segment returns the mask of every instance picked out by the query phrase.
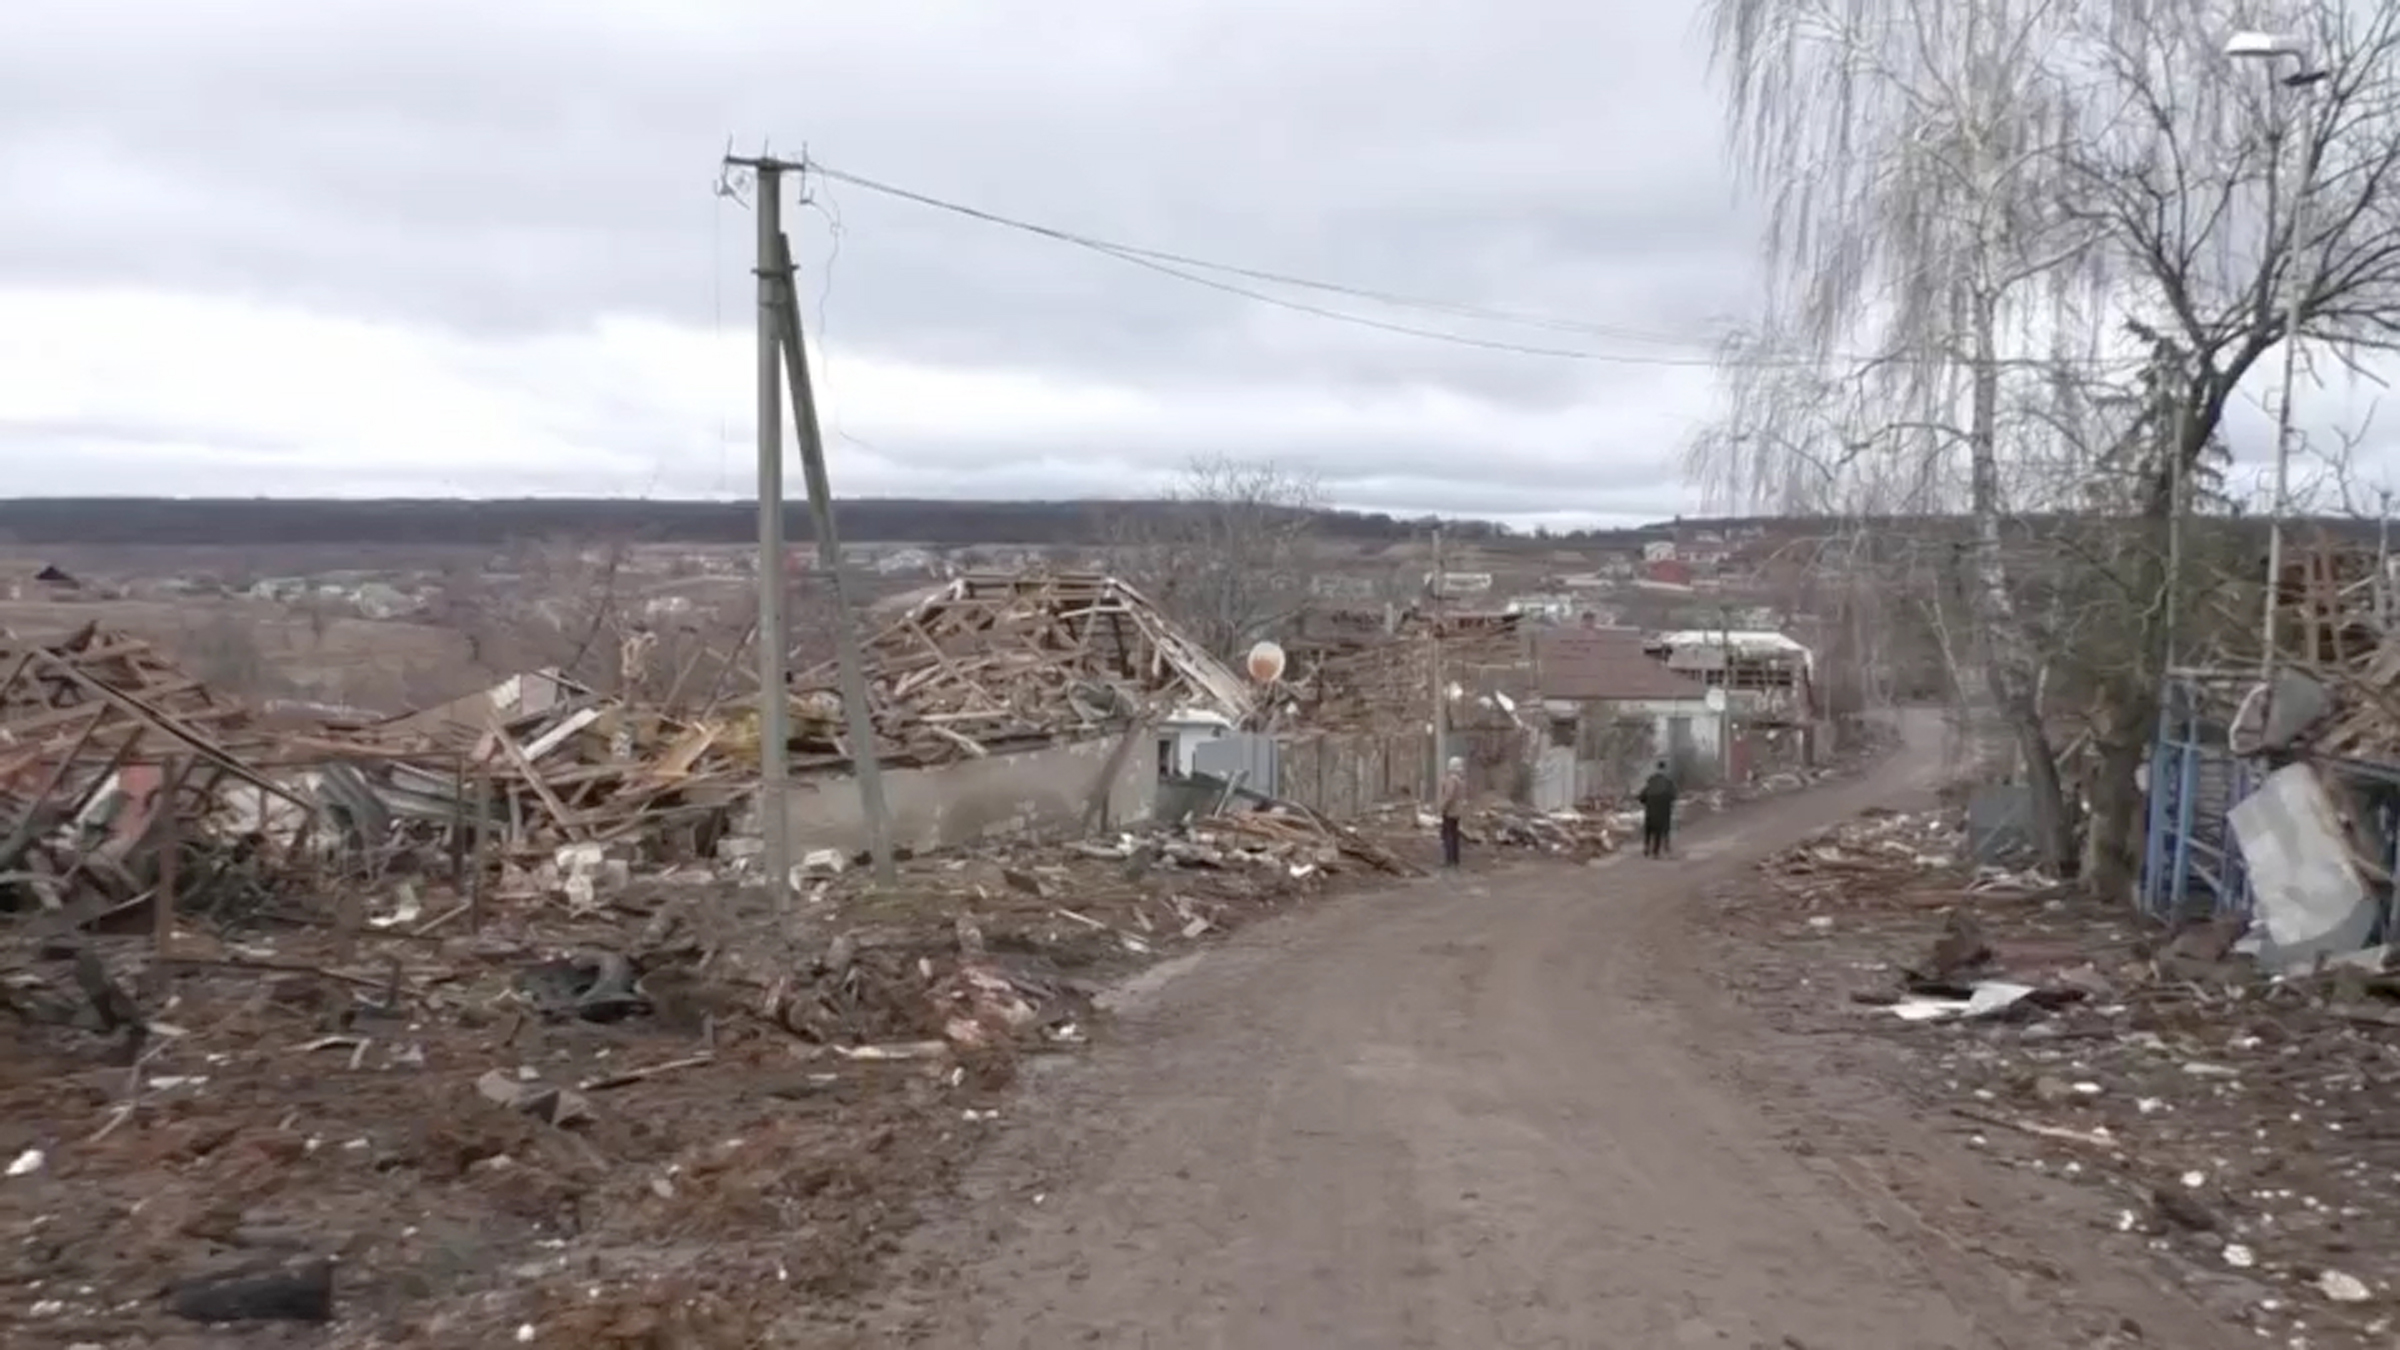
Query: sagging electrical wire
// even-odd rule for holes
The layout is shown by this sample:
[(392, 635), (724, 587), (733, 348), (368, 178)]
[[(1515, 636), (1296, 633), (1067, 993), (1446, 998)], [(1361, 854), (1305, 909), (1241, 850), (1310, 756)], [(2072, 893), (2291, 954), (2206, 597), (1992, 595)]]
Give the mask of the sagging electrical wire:
[[(1486, 350), (1562, 359), (1637, 366), (1712, 368), (1811, 368), (1833, 359), (1860, 365), (1893, 365), (1899, 358), (1834, 354), (1777, 356), (1763, 353), (1695, 355), (1626, 353), (1508, 341), (1387, 320), (1278, 296), (1222, 279), (1232, 277), (1365, 300), (1394, 307), (1566, 333), (1679, 346), (1706, 346), (1731, 338), (1680, 337), (1628, 328), (1408, 295), (1206, 259), (1184, 253), (1129, 244), (1006, 215), (846, 171), (804, 155), (799, 171), (883, 196), (1076, 247), (1185, 282), (1282, 309), (1377, 330)], [(2100, 366), (2139, 365), (2139, 357), (2095, 361)]]

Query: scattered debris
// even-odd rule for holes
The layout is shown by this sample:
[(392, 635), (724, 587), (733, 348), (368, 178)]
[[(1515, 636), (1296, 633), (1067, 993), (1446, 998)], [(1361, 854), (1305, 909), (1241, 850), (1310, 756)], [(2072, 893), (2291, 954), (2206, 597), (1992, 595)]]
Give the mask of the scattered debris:
[(591, 1119), (590, 1103), (580, 1093), (527, 1078), (530, 1069), (514, 1074), (495, 1069), (487, 1072), (476, 1081), (477, 1092), (487, 1100), (555, 1126), (567, 1126)]
[(479, 855), (488, 840), (516, 869), (511, 889), (555, 892), (588, 907), (598, 892), (623, 884), (635, 857), (707, 857), (755, 775), (755, 746), (744, 747), (726, 722), (686, 720), (603, 696), (549, 669), (513, 676), (486, 691), (402, 718), (337, 731), (294, 745), (319, 759), (300, 779), (346, 829), (346, 844), (391, 862), (412, 856), (423, 871), (471, 841)]
[[(951, 1178), (1022, 1060), (1092, 1044), (1108, 981), (1342, 885), (1423, 874), (1435, 832), (1413, 803), (1341, 821), (1255, 792), (1231, 793), (1184, 821), (1063, 840), (1004, 839), (902, 859), (897, 885), (878, 885), (841, 850), (806, 848), (794, 872), (801, 903), (776, 908), (754, 884), (761, 842), (741, 831), (756, 772), (756, 724), (743, 713), (675, 715), (538, 670), (408, 717), (269, 731), (138, 643), (91, 628), (58, 643), (9, 645), (16, 683), (0, 687), (0, 902), (21, 916), (0, 929), (0, 1109), (10, 1184), (0, 1185), (0, 1247), (37, 1300), (45, 1344), (189, 1338), (181, 1322), (328, 1321), (339, 1264), (345, 1327), (378, 1344), (421, 1333), (452, 1343), (757, 1343), (798, 1293), (829, 1300), (858, 1289), (919, 1197)], [(1133, 723), (1171, 705), (1251, 718), (1250, 690), (1105, 576), (962, 577), (873, 644), (876, 725), (892, 763), (937, 764)], [(1632, 833), (1630, 814), (1483, 804), (1466, 823), (1478, 863), (1514, 854), (1597, 860)], [(846, 763), (817, 675), (794, 682), (796, 767), (835, 773)], [(211, 1271), (158, 1295), (158, 1270)]]
[(2220, 1305), (2229, 1268), (2248, 1282), (2235, 1310), (2263, 1336), (2322, 1345), (2341, 1327), (2380, 1345), (2383, 1289), (2400, 1270), (2400, 1190), (2381, 1143), (2400, 1098), (2391, 1068), (2400, 1021), (2400, 976), (2381, 947), (2292, 967), (2253, 961), (2243, 918), (2199, 922), (2162, 934), (2130, 908), (2100, 907), (2039, 875), (1972, 867), (1956, 813), (1871, 814), (1763, 864), (1765, 892), (1729, 900), (1724, 921), (1732, 932), (1765, 930), (1790, 940), (1741, 944), (1747, 985), (1801, 996), (1800, 1026), (1885, 1032), (1919, 1051), (1923, 1091), (1937, 1109), (1984, 1128), (1975, 1140), (2004, 1163), (2109, 1187), (2116, 1228), (2137, 1234)]
[(1975, 983), (1964, 998), (1914, 994), (1901, 996), (1889, 1005), (1895, 1015), (1909, 1021), (1930, 1021), (1952, 1019), (1975, 1019), (2005, 1016), (2037, 992), (2032, 986), (2001, 980), (1986, 980)]
[[(1461, 817), (1461, 835), (1468, 842), (1490, 849), (1531, 851), (1562, 858), (1589, 859), (1614, 853), (1626, 839), (1638, 834), (1639, 816), (1622, 811), (1596, 815), (1572, 810), (1544, 812), (1510, 803), (1474, 803)], [(1414, 802), (1391, 803), (1360, 823), (1362, 828), (1384, 839), (1433, 839), (1439, 819)]]

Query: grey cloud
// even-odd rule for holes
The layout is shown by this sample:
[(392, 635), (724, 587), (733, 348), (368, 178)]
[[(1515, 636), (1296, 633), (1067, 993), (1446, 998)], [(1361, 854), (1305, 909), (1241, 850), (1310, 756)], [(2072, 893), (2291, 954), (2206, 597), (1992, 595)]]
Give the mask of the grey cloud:
[[(729, 132), (916, 188), (1095, 234), (1374, 288), (1590, 320), (1610, 333), (1551, 333), (1284, 290), (1292, 299), (1488, 338), (1638, 357), (1705, 353), (1637, 334), (1705, 335), (1748, 296), (1752, 230), (1719, 163), (1720, 125), (1680, 6), (1628, 10), (1557, 0), (1313, 0), (1263, 12), (1188, 0), (1129, 0), (1058, 23), (1055, 7), (994, 2), (970, 11), (908, 0), (827, 13), (781, 5), (609, 8), (532, 0), (502, 8), (446, 0), (410, 6), (127, 3), (1, 21), (0, 198), (0, 280), (192, 287), (503, 335), (573, 327), (611, 310), (746, 326), (750, 217), (711, 198), (709, 184)], [(1230, 380), (1349, 387), (1364, 396), (1410, 387), (1445, 388), (1534, 410), (1645, 392), (1641, 368), (1484, 353), (1276, 312), (1076, 250), (833, 185), (821, 197), (843, 228), (795, 208), (807, 278), (836, 350), (922, 361), (1027, 365), (1189, 391)]]

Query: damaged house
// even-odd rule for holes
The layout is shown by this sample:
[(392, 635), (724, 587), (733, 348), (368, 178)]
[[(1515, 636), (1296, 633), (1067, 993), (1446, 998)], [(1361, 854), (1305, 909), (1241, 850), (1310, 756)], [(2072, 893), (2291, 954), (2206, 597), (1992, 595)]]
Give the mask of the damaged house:
[[(1146, 818), (1155, 802), (1160, 768), (1148, 728), (1177, 719), (1214, 718), (1229, 726), (1247, 725), (1253, 714), (1253, 687), (1172, 626), (1138, 591), (1103, 573), (967, 573), (948, 582), (881, 627), (863, 646), (867, 691), (895, 847), (920, 852), (999, 834), (1043, 834), (1098, 827)], [(793, 676), (791, 829), (796, 847), (863, 851), (867, 834), (853, 783), (836, 665), (828, 662)]]
[(188, 864), (180, 881), (187, 894), (250, 888), (244, 879), (265, 841), (242, 827), (272, 803), (306, 814), (309, 804), (255, 765), (269, 747), (243, 708), (182, 673), (143, 640), (88, 624), (60, 639), (0, 638), (0, 657), (9, 669), (0, 697), (0, 900), (7, 908), (55, 911), (69, 927), (101, 922), (117, 911), (145, 908), (152, 894), (176, 881), (168, 856), (182, 852), (178, 837), (187, 822), (209, 822), (236, 836), (233, 846)]
[(1706, 688), (1723, 690), (1736, 730), (1728, 767), (1737, 780), (1774, 770), (1806, 768), (1816, 763), (1823, 708), (1816, 685), (1814, 652), (1786, 633), (1770, 630), (1721, 629), (1662, 632), (1649, 639), (1645, 649), (1672, 669), (1696, 679)]
[[(1394, 799), (1428, 799), (1435, 777), (1432, 731), (1436, 618), (1412, 608), (1382, 618), (1362, 613), (1312, 622), (1296, 642), (1291, 671), (1275, 691), (1266, 717), (1274, 733), (1276, 792), (1331, 815), (1350, 815)], [(1534, 668), (1528, 644), (1534, 626), (1517, 613), (1473, 612), (1440, 616), (1439, 658), (1453, 754), (1466, 760), (1470, 789), (1525, 801), (1531, 792), (1534, 755), (1539, 736)]]
[(1535, 638), (1536, 663), (1548, 734), (1540, 777), (1559, 806), (1624, 793), (1656, 760), (1668, 760), (1684, 782), (1714, 781), (1721, 765), (1723, 718), (1710, 706), (1707, 686), (1647, 652), (1640, 630), (1591, 626), (1547, 630)]
[(2141, 785), (2148, 797), (2139, 886), (2142, 908), (2170, 924), (2211, 917), (2248, 934), (2244, 946), (2272, 969), (2304, 969), (2325, 960), (2377, 971), (2392, 965), (2395, 872), (2400, 870), (2400, 713), (2391, 692), (2400, 685), (2400, 636), (2390, 584), (2370, 551), (2323, 540), (2288, 557), (2279, 588), (2279, 661), (2271, 698), (2254, 657), (2233, 656), (2171, 671), (2160, 728)]

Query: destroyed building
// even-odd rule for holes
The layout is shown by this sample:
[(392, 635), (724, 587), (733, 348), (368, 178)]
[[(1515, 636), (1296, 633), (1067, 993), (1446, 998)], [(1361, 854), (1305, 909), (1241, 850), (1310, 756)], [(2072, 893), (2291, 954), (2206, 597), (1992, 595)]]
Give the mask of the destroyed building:
[(1548, 720), (1541, 778), (1569, 802), (1625, 792), (1654, 761), (1667, 760), (1684, 782), (1715, 781), (1723, 764), (1726, 719), (1708, 702), (1708, 689), (1698, 680), (1648, 653), (1639, 630), (1590, 626), (1546, 630), (1535, 638), (1539, 688)]
[(1787, 634), (1774, 630), (1702, 629), (1658, 633), (1649, 640), (1647, 649), (1672, 669), (1698, 680), (1707, 689), (1721, 690), (1736, 727), (1727, 768), (1738, 780), (1763, 771), (1806, 768), (1819, 760), (1825, 711), (1817, 685), (1814, 652)]
[(1811, 720), (1815, 713), (1813, 656), (1809, 649), (1785, 634), (1770, 630), (1686, 630), (1658, 633), (1646, 642), (1647, 650), (1673, 670), (1687, 674), (1709, 688), (1724, 688), (1736, 712), (1797, 722)]
[(2322, 540), (2293, 550), (2279, 579), (2277, 669), (2271, 692), (2255, 653), (2226, 653), (2170, 672), (2161, 722), (2143, 784), (2149, 798), (2139, 896), (2145, 910), (2172, 923), (2202, 916), (2256, 922), (2245, 945), (2270, 965), (2285, 969), (2331, 959), (2382, 965), (2392, 929), (2393, 876), (2400, 867), (2400, 712), (2390, 692), (2400, 680), (2400, 636), (2389, 578), (2372, 552)]
[[(180, 672), (145, 641), (88, 624), (60, 638), (0, 637), (0, 659), (9, 670), (0, 697), (0, 891), (9, 908), (53, 911), (69, 927), (103, 921), (114, 911), (141, 908), (162, 885), (173, 886), (180, 823), (188, 820), (229, 821), (242, 805), (261, 810), (271, 801), (305, 812), (308, 805), (255, 764), (269, 749), (243, 708)], [(187, 891), (245, 887), (233, 872), (247, 872), (253, 839), (182, 878)]]
[(1465, 760), (1471, 788), (1521, 800), (1532, 791), (1533, 752), (1540, 734), (1536, 685), (1525, 616), (1502, 612), (1447, 612), (1393, 610), (1380, 620), (1367, 610), (1310, 620), (1295, 641), (1290, 672), (1275, 691), (1263, 717), (1276, 738), (1276, 790), (1322, 810), (1343, 815), (1395, 799), (1426, 797), (1439, 770), (1433, 763), (1432, 718), (1435, 663), (1439, 660), (1453, 755)]
[[(1040, 833), (1143, 818), (1155, 799), (1159, 768), (1154, 747), (1137, 743), (1143, 728), (1184, 714), (1207, 714), (1243, 726), (1255, 713), (1252, 687), (1176, 629), (1142, 594), (1110, 575), (1088, 572), (1036, 571), (1024, 573), (973, 572), (951, 580), (878, 629), (863, 646), (867, 696), (894, 843), (918, 852), (1001, 833)], [(796, 845), (854, 852), (864, 847), (865, 825), (853, 783), (836, 665), (827, 662), (793, 676), (791, 829)]]

